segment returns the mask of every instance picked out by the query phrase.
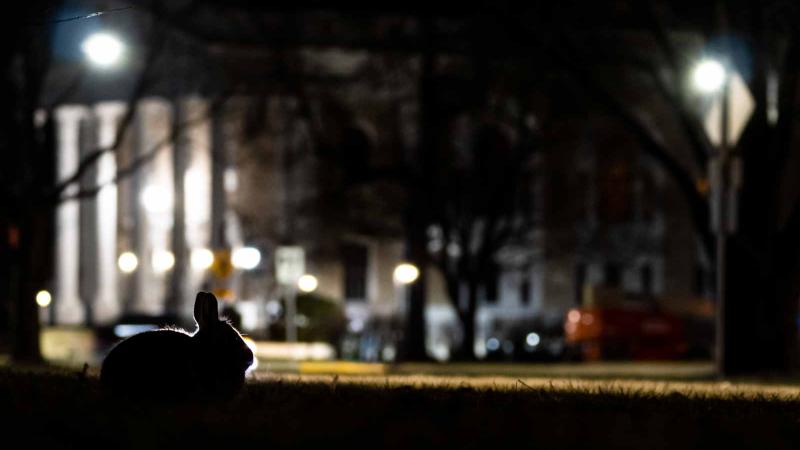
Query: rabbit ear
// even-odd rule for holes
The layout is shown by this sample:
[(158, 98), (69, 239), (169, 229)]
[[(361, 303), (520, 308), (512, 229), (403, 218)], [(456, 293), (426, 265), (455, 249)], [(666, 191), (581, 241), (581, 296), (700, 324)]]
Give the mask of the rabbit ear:
[(201, 329), (219, 321), (217, 301), (216, 297), (212, 294), (207, 292), (199, 292), (196, 297), (194, 309), (194, 317), (198, 325)]

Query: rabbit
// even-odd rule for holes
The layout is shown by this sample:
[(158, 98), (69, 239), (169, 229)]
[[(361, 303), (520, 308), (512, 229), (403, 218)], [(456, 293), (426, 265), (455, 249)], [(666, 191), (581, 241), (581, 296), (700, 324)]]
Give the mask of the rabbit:
[(193, 335), (182, 330), (164, 329), (145, 332), (129, 337), (118, 344), (111, 350), (102, 363), (100, 378), (101, 386), (112, 394), (141, 399), (189, 401), (193, 400), (228, 399), (236, 395), (244, 384), (246, 370), (251, 366), (255, 357), (237, 330), (230, 323), (219, 320), (216, 296), (207, 292), (198, 292), (194, 307), (194, 317), (198, 327)]

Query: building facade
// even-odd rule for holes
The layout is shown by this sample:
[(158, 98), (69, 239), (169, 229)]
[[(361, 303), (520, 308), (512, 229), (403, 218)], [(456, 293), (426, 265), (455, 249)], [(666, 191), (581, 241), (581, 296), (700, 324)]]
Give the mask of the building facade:
[[(121, 125), (128, 127), (115, 151), (106, 151), (80, 185), (66, 192), (67, 198), (97, 188), (97, 194), (63, 202), (57, 212), (53, 306), (42, 312), (42, 319), (49, 323), (75, 325), (112, 323), (124, 314), (171, 314), (190, 319), (194, 291), (216, 287), (221, 278), (195, 259), (199, 251), (250, 246), (259, 250), (262, 259), (253, 270), (234, 270), (221, 280), (240, 314), (245, 332), (257, 334), (268, 326), (270, 304), (283, 294), (274, 281), (272, 257), (276, 248), (287, 243), (304, 247), (308, 256), (305, 268), (319, 280), (318, 292), (343, 304), (350, 334), (364, 333), (374, 319), (401, 320), (405, 313), (404, 288), (393, 281), (392, 272), (403, 256), (402, 235), (382, 232), (337, 231), (306, 206), (320, 192), (319, 161), (302, 153), (311, 135), (301, 127), (277, 126), (265, 135), (247, 136), (248, 101), (234, 98), (220, 114), (210, 114), (210, 101), (197, 97), (170, 100), (155, 97), (139, 100), (131, 121), (125, 126), (126, 103), (113, 101), (87, 105), (62, 105), (52, 112), (57, 127), (58, 173), (61, 180), (73, 173), (88, 154), (114, 145)], [(500, 325), (526, 318), (545, 317), (558, 322), (569, 308), (579, 304), (585, 285), (603, 285), (651, 297), (688, 297), (698, 294), (692, 272), (698, 251), (673, 242), (692, 242), (690, 224), (669, 222), (680, 207), (658, 169), (637, 158), (635, 148), (625, 140), (607, 143), (586, 134), (566, 152), (557, 152), (540, 162), (542, 173), (537, 190), (544, 215), (539, 248), (513, 248), (498, 257), (499, 271), (494, 284), (483, 290), (477, 316), (476, 354), (486, 354), (485, 342), (496, 334)], [(427, 280), (428, 349), (435, 358), (448, 359), (459, 338), (457, 317), (448, 299), (442, 277), (431, 266)], [(529, 256), (532, 262), (522, 269), (512, 264), (515, 254)], [(267, 105), (278, 109), (292, 106), (281, 99)], [(387, 357), (373, 352), (371, 358)]]

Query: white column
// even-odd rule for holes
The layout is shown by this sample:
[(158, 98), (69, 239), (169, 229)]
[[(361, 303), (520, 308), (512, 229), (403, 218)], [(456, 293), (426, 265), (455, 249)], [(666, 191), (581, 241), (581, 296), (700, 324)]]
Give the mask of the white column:
[[(211, 118), (194, 123), (195, 119), (208, 115), (208, 101), (199, 97), (192, 97), (181, 101), (184, 112), (183, 121), (191, 121), (195, 124), (182, 130), (182, 135), (186, 142), (186, 171), (184, 179), (184, 208), (186, 243), (189, 257), (193, 249), (209, 248), (212, 234), (211, 225)], [(186, 284), (187, 300), (182, 309), (182, 314), (191, 317), (193, 310), (194, 294), (202, 288), (207, 274), (206, 270), (190, 267), (186, 272)]]
[[(119, 313), (120, 309), (116, 264), (117, 252), (117, 185), (110, 182), (114, 179), (116, 172), (116, 154), (112, 152), (107, 152), (99, 159), (97, 165), (97, 183), (102, 187), (97, 196), (97, 222), (98, 238), (97, 277), (98, 283), (93, 310), (95, 323), (104, 324), (113, 321)], [(95, 105), (94, 110), (97, 119), (98, 129), (98, 147), (103, 148), (110, 148), (114, 143), (119, 123), (126, 108), (125, 102), (104, 102)]]
[[(79, 296), (79, 260), (80, 256), (79, 221), (79, 205), (77, 201), (68, 201), (59, 205), (57, 210), (55, 282), (55, 319), (57, 324), (83, 324), (85, 312)], [(68, 105), (57, 108), (55, 115), (58, 129), (57, 134), (57, 180), (63, 181), (75, 172), (79, 164), (79, 139), (80, 121), (87, 115), (88, 109), (80, 105)], [(69, 195), (75, 193), (78, 188), (77, 182), (63, 193)]]
[(137, 297), (133, 306), (133, 310), (140, 313), (159, 314), (164, 311), (164, 302), (166, 293), (165, 274), (156, 272), (153, 267), (153, 257), (157, 252), (170, 250), (169, 240), (172, 224), (173, 192), (171, 144), (162, 145), (171, 133), (172, 109), (169, 103), (162, 99), (149, 98), (140, 101), (138, 106), (139, 136), (136, 154), (141, 157), (155, 150), (155, 156), (140, 169), (142, 182), (137, 193), (140, 247), (137, 252), (140, 263), (137, 273)]

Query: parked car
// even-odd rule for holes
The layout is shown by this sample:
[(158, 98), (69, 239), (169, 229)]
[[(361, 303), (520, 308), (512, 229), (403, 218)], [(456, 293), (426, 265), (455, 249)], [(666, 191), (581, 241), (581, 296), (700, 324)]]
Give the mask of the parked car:
[(574, 359), (585, 360), (616, 359), (679, 359), (687, 354), (688, 346), (685, 334), (685, 323), (678, 317), (668, 313), (648, 308), (614, 307), (587, 307), (568, 310), (564, 326), (566, 340), (570, 354)]
[(97, 339), (97, 346), (98, 352), (103, 356), (118, 342), (132, 335), (147, 331), (165, 327), (179, 327), (187, 329), (189, 331), (193, 331), (194, 327), (194, 323), (186, 323), (180, 319), (177, 315), (169, 314), (156, 315), (138, 314), (124, 314), (111, 324), (96, 327), (95, 332)]
[(524, 361), (557, 361), (563, 358), (565, 346), (563, 326), (560, 320), (555, 318), (538, 317), (502, 323), (495, 326), (493, 331), (485, 342), (487, 360)]

